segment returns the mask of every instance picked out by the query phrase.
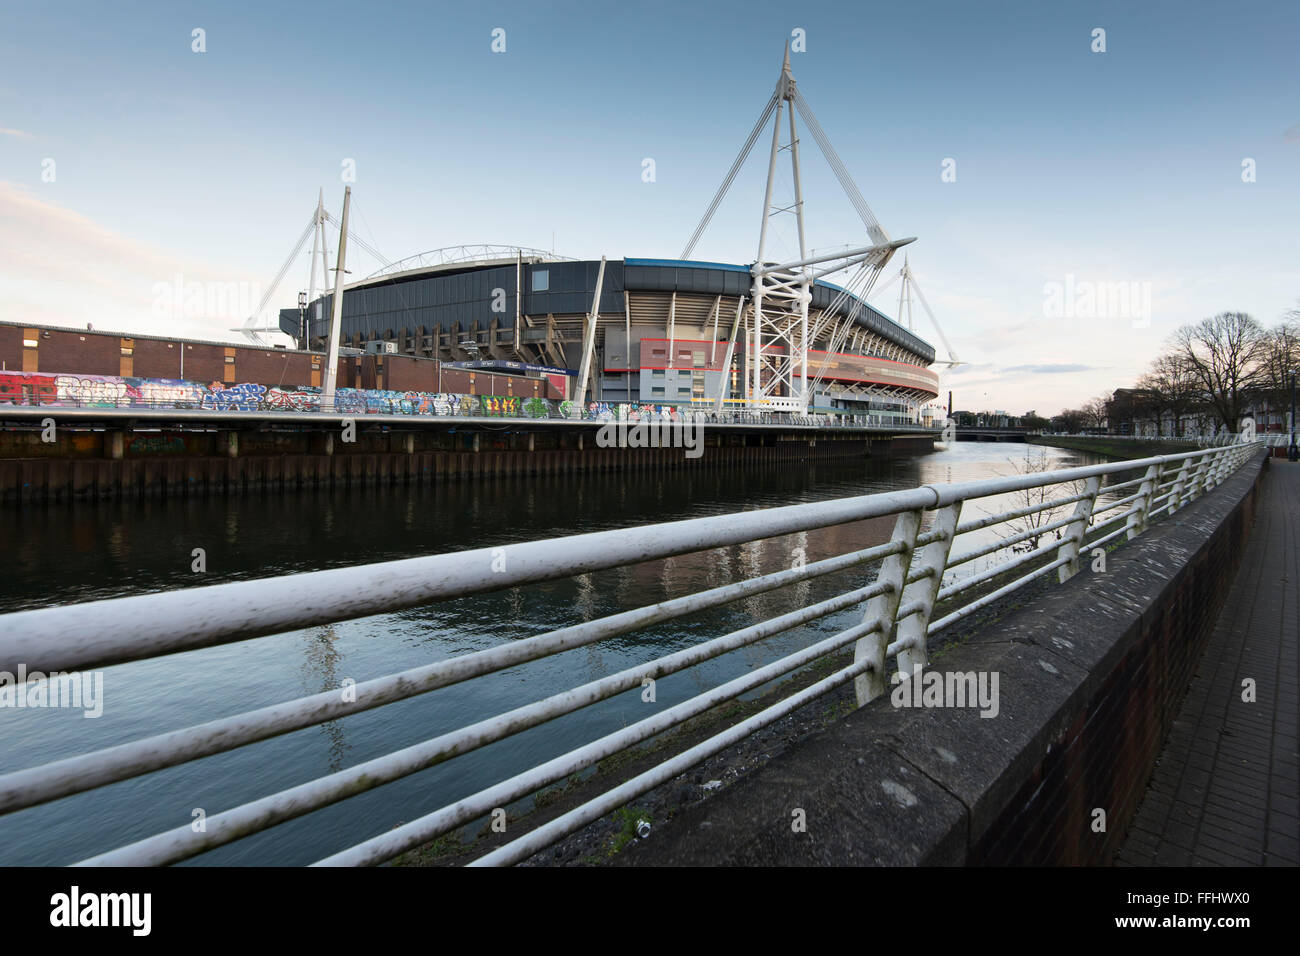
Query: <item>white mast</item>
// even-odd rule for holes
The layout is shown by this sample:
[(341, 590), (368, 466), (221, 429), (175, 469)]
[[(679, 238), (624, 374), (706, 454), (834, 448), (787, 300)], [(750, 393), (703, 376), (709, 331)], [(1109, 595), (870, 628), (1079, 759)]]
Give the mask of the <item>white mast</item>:
[[(747, 353), (745, 401), (750, 407), (805, 414), (822, 371), (809, 382), (808, 353), (810, 346), (828, 332), (831, 345), (846, 338), (868, 292), (896, 249), (913, 239), (891, 240), (870, 210), (794, 82), (787, 43), (780, 77), (763, 111), (680, 258), (687, 260), (769, 120), (773, 127), (756, 262), (751, 269), (752, 318)], [(872, 244), (848, 252), (809, 257), (806, 241), (796, 110), (865, 225)], [(822, 316), (815, 331), (809, 329), (809, 310), (814, 282), (817, 278), (857, 266), (849, 285), (859, 286), (856, 304), (843, 292), (832, 305), (833, 318)], [(789, 212), (795, 215), (799, 244), (799, 259), (783, 264), (767, 264), (769, 221), (773, 216)], [(793, 204), (785, 207), (773, 206), (773, 193), (780, 150), (789, 148), (794, 191)], [(781, 144), (782, 110), (789, 110), (789, 143)], [(810, 264), (826, 266), (810, 272)]]
[[(322, 282), (328, 278), (328, 263), (326, 250), (325, 223), (326, 219), (323, 204), (323, 187), (318, 193), (318, 205), (316, 209), (313, 230), (313, 244), (308, 301), (310, 307), (316, 303), (316, 290), (317, 260), (319, 256), (323, 263)], [(310, 319), (309, 317), (307, 341), (303, 343), (303, 348), (309, 348), (310, 334)]]
[(323, 389), (321, 399), (321, 410), (332, 411), (334, 407), (341, 331), (341, 319), (345, 274), (346, 251), (350, 206), (351, 188), (347, 185), (345, 192), (339, 242), (327, 357)]

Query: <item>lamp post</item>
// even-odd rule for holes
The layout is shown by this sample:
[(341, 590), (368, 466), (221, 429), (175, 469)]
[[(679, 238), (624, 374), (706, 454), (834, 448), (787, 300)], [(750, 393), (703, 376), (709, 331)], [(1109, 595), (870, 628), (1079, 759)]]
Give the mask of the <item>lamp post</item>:
[(1300, 451), (1297, 447), (1296, 432), (1296, 372), (1293, 370), (1291, 378), (1292, 384), (1290, 431), (1290, 441), (1288, 451), (1288, 460), (1295, 463), (1300, 457)]

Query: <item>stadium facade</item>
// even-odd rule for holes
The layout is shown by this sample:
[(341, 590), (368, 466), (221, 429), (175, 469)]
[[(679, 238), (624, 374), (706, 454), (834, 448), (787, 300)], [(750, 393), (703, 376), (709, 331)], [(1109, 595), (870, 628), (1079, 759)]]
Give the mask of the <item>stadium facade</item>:
[[(576, 402), (643, 402), (723, 410), (728, 405), (762, 413), (863, 412), (898, 421), (917, 422), (939, 392), (933, 347), (864, 301), (895, 252), (915, 238), (892, 239), (874, 216), (796, 84), (787, 47), (778, 80), (750, 134), (679, 259), (568, 260), (536, 250), (491, 246), (444, 248), (392, 264), (368, 278), (344, 287), (337, 317), (331, 293), (315, 299), (316, 251), (326, 249), (322, 201), (293, 253), (313, 234), (312, 292), (300, 298), (300, 309), (280, 312), (280, 327), (306, 348), (374, 348), (472, 366), (540, 370), (564, 381), (566, 394)], [(772, 130), (763, 212), (754, 259), (749, 265), (695, 260), (692, 253), (770, 120)], [(864, 226), (859, 245), (820, 255), (808, 249), (801, 176), (799, 123), (826, 160)], [(777, 218), (792, 219), (798, 256), (787, 262), (772, 261), (768, 224)], [(789, 159), (793, 195), (775, 197), (779, 165)], [(911, 278), (905, 258), (900, 318)], [(345, 192), (341, 232), (346, 233), (350, 187)]]
[[(535, 250), (510, 247), (456, 247), (403, 260), (373, 276), (344, 287), (340, 334), (344, 346), (432, 358), (470, 368), (521, 368), (565, 377), (573, 389), (584, 349), (587, 320), (596, 304), (592, 373), (585, 397), (592, 401), (714, 406), (720, 394), (726, 405), (744, 404), (751, 380), (752, 266), (712, 262), (628, 258), (606, 262), (598, 304), (594, 303), (601, 262), (564, 259)], [(926, 341), (837, 286), (819, 279), (810, 287), (809, 328), (827, 330), (811, 339), (808, 351), (809, 381), (816, 381), (810, 411), (875, 414), (889, 419), (917, 421), (938, 392), (934, 349)], [(333, 295), (327, 294), (307, 304), (305, 310), (281, 310), (280, 327), (304, 348), (321, 349), (327, 344)], [(839, 350), (831, 350), (830, 331), (852, 318)], [(782, 346), (763, 344), (765, 357)], [(734, 329), (737, 341), (727, 349)]]

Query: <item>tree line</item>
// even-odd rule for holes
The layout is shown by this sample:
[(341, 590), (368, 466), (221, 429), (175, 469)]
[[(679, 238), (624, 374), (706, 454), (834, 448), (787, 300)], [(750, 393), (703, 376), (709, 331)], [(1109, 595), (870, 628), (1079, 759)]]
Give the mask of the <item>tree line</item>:
[(1076, 409), (1066, 409), (1052, 419), (1052, 427), (1058, 431), (1115, 430), (1124, 423), (1150, 423), (1156, 433), (1182, 437), (1186, 433), (1237, 431), (1244, 416), (1266, 410), (1290, 411), (1291, 376), (1300, 366), (1300, 310), (1293, 310), (1277, 325), (1269, 329), (1244, 312), (1225, 312), (1179, 328), (1131, 389), (1119, 389), (1093, 399)]

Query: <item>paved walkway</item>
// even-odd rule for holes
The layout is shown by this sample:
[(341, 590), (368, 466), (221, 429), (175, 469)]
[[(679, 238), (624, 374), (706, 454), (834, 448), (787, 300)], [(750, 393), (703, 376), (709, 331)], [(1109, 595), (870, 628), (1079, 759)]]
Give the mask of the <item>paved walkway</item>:
[[(1300, 629), (1300, 463), (1272, 460), (1251, 537), (1230, 592), (1161, 755), (1149, 787), (1115, 863), (1119, 865), (1300, 865), (1300, 795), (1297, 784), (1298, 695), (1297, 646)], [(1242, 681), (1248, 677), (1256, 681), (1256, 703), (1242, 702)]]

